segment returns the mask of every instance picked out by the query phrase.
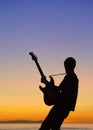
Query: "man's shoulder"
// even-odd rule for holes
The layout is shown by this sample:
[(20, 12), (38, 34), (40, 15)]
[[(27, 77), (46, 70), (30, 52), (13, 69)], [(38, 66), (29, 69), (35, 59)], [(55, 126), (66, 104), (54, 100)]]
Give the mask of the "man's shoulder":
[(77, 73), (70, 73), (72, 74), (68, 74), (67, 73), (66, 78), (73, 79), (77, 79), (78, 81), (78, 78), (76, 74)]

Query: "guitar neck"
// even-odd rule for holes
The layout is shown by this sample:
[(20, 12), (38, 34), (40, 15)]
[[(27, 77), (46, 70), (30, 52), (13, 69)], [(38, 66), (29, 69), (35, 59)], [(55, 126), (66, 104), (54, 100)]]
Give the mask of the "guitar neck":
[(35, 62), (40, 74), (42, 78), (45, 78), (45, 76), (37, 60)]

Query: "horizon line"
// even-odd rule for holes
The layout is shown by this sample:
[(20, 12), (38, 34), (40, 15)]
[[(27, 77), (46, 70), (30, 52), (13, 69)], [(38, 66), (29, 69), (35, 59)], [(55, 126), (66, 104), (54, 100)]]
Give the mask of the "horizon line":
[[(37, 121), (31, 120), (0, 120), (0, 123), (42, 123), (43, 120), (35, 120)], [(81, 124), (85, 124), (85, 123), (89, 124), (93, 124), (93, 122), (63, 122), (66, 124), (72, 124), (72, 123), (76, 124), (74, 123), (79, 124), (77, 123)]]

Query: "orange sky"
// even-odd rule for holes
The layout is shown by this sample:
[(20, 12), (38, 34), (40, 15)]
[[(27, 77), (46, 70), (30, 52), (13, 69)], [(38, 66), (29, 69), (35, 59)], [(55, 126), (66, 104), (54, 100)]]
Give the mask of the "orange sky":
[[(40, 82), (38, 80), (39, 80), (38, 76), (38, 72), (37, 71), (37, 83), (34, 82), (34, 81), (36, 78), (35, 76), (32, 81), (32, 82), (28, 84), (28, 87), (24, 86), (22, 90), (22, 88), (16, 88), (16, 84), (15, 87), (14, 86), (13, 90), (9, 89), (9, 86), (6, 90), (5, 94), (1, 94), (1, 99), (0, 116), (0, 120), (13, 120), (17, 119), (38, 120), (43, 120), (48, 113), (51, 107), (45, 105), (43, 101), (43, 95), (41, 91), (39, 90), (38, 86)], [(86, 89), (88, 88), (81, 87), (81, 84), (83, 80), (81, 80), (81, 82), (79, 86), (79, 93), (76, 108), (75, 112), (71, 112), (69, 116), (65, 121), (66, 122), (89, 122), (89, 123), (93, 122), (93, 105), (92, 100), (93, 98), (92, 93), (92, 89), (90, 90)], [(60, 78), (56, 77), (58, 78), (55, 78), (56, 84), (58, 84), (61, 77)], [(12, 84), (8, 85), (10, 86)], [(34, 62), (33, 65), (34, 67)], [(26, 89), (24, 88), (26, 87)], [(10, 94), (9, 92), (10, 90)], [(84, 84), (85, 86), (85, 83)], [(86, 84), (87, 86), (87, 83)]]

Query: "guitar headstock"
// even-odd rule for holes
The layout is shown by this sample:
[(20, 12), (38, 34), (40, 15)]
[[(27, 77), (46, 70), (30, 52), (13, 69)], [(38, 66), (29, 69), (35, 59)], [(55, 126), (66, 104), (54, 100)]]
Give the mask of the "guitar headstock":
[(32, 56), (32, 60), (37, 61), (38, 58), (37, 57), (33, 52), (29, 52), (29, 55)]

